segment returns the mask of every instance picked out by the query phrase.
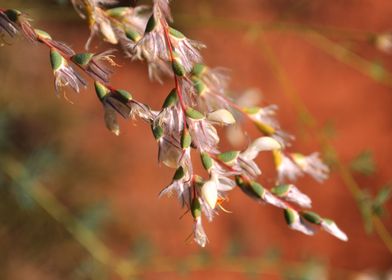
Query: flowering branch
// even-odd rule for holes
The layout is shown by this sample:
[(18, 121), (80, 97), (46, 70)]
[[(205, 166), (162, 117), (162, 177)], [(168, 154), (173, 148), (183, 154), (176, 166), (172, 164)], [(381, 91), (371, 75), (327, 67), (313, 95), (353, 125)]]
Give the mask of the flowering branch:
[[(0, 28), (11, 37), (21, 31), (28, 40), (40, 42), (50, 48), (50, 59), (55, 78), (56, 91), (65, 86), (69, 86), (77, 92), (88, 84), (70, 64), (75, 65), (93, 79), (97, 95), (104, 107), (106, 125), (114, 134), (119, 135), (117, 114), (125, 118), (138, 117), (149, 123), (158, 145), (158, 160), (175, 171), (171, 183), (161, 191), (160, 195), (170, 195), (175, 192), (182, 206), (191, 213), (194, 221), (193, 235), (195, 242), (204, 247), (208, 240), (202, 225), (202, 213), (210, 222), (220, 210), (226, 211), (222, 205), (233, 188), (238, 187), (248, 196), (258, 202), (272, 205), (283, 210), (284, 217), (289, 227), (308, 235), (314, 234), (314, 224), (340, 239), (346, 241), (347, 237), (336, 225), (333, 221), (307, 210), (311, 205), (311, 200), (291, 183), (306, 173), (321, 183), (328, 177), (328, 168), (320, 159), (317, 152), (307, 156), (286, 151), (294, 137), (282, 130), (276, 118), (276, 106), (244, 106), (226, 96), (228, 80), (224, 70), (217, 68), (211, 68), (202, 63), (202, 57), (199, 51), (205, 45), (189, 39), (179, 31), (172, 28), (169, 23), (172, 19), (169, 6), (169, 0), (154, 0), (152, 9), (145, 6), (105, 9), (105, 4), (113, 4), (114, 0), (72, 0), (74, 7), (83, 18), (87, 19), (91, 30), (91, 35), (86, 45), (87, 49), (96, 35), (109, 43), (120, 46), (129, 58), (147, 61), (150, 78), (160, 81), (162, 75), (173, 76), (175, 87), (168, 95), (159, 111), (154, 111), (148, 106), (134, 100), (129, 92), (115, 89), (109, 85), (111, 71), (101, 65), (101, 61), (113, 63), (111, 50), (100, 54), (84, 53), (77, 54), (63, 43), (54, 40), (45, 32), (31, 28), (27, 18), (20, 12), (13, 10), (0, 10)], [(264, 136), (255, 139), (245, 150), (221, 151), (219, 147), (220, 137), (215, 126), (230, 126), (237, 123), (234, 111), (239, 111), (255, 125)], [(255, 161), (261, 152), (271, 152), (274, 158), (277, 175), (274, 185), (269, 189), (258, 183), (257, 179), (262, 173)], [(194, 172), (193, 161), (191, 154), (192, 149), (198, 152), (203, 167), (208, 177), (204, 178)]]

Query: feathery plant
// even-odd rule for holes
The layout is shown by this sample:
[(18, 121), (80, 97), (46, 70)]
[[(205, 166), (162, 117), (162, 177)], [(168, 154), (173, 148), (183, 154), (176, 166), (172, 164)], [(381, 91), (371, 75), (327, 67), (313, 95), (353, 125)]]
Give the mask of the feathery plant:
[[(77, 53), (65, 43), (56, 40), (48, 33), (32, 26), (29, 18), (25, 13), (12, 9), (0, 9), (0, 35), (12, 37), (22, 34), (33, 45), (39, 44), (48, 48), (54, 77), (56, 94), (70, 101), (64, 89), (69, 88), (76, 92), (88, 86), (85, 75), (92, 80), (98, 98), (102, 105), (105, 125), (115, 136), (120, 134), (119, 117), (126, 119), (139, 119), (149, 124), (158, 146), (158, 161), (175, 171), (171, 182), (161, 191), (160, 196), (176, 195), (181, 205), (194, 218), (193, 240), (203, 248), (209, 242), (201, 221), (205, 218), (210, 222), (219, 211), (228, 212), (225, 208), (229, 191), (237, 187), (245, 194), (257, 202), (271, 205), (281, 210), (289, 227), (311, 236), (319, 228), (346, 242), (348, 236), (338, 228), (334, 221), (311, 211), (311, 199), (294, 184), (297, 178), (307, 174), (320, 183), (327, 179), (329, 171), (317, 152), (305, 156), (290, 149), (294, 137), (282, 129), (276, 117), (277, 106), (250, 104), (241, 98), (235, 99), (227, 95), (229, 79), (225, 68), (206, 66), (200, 51), (205, 45), (188, 38), (181, 32), (171, 27), (173, 21), (168, 0), (154, 0), (152, 6), (116, 7), (116, 0), (70, 0), (76, 11), (89, 25), (91, 35), (86, 44), (86, 51)], [(112, 50), (96, 53), (88, 52), (96, 37), (120, 48), (127, 58), (146, 62), (150, 79), (161, 83), (163, 77), (172, 77), (174, 85), (158, 110), (133, 98), (129, 91), (117, 88), (109, 83), (115, 64)], [(251, 121), (263, 136), (251, 141), (246, 149), (225, 151), (218, 147), (222, 136), (217, 131), (218, 126), (239, 126), (242, 121)], [(270, 152), (273, 157), (277, 175), (272, 186), (262, 186), (258, 181), (262, 171), (255, 160), (262, 153)], [(202, 175), (195, 172), (194, 162), (199, 159), (205, 171)]]

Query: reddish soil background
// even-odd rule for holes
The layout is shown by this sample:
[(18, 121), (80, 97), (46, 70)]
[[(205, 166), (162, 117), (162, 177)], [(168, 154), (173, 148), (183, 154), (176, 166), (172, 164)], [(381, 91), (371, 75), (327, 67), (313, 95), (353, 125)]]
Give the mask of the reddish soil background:
[[(102, 119), (102, 112), (91, 88), (79, 96), (71, 96), (76, 105), (71, 106), (52, 97), (50, 70), (46, 62), (46, 51), (38, 48), (30, 50), (18, 42), (20, 61), (31, 61), (31, 63), (13, 62), (12, 69), (23, 69), (24, 73), (36, 73), (35, 79), (25, 79), (25, 90), (39, 83), (41, 91), (33, 94), (40, 99), (54, 99), (53, 106), (65, 107), (72, 119), (81, 118), (63, 134), (64, 148), (67, 153), (81, 154), (97, 163), (112, 176), (101, 184), (75, 186), (77, 192), (70, 195), (87, 199), (92, 196), (106, 198), (113, 212), (112, 222), (106, 227), (104, 239), (118, 255), (125, 255), (136, 236), (146, 235), (159, 250), (160, 255), (179, 259), (200, 251), (195, 244), (184, 242), (193, 227), (190, 216), (178, 219), (183, 214), (175, 199), (158, 199), (157, 194), (171, 179), (172, 171), (156, 164), (157, 148), (147, 125), (137, 121), (121, 122), (122, 134), (118, 139), (106, 131)], [(279, 105), (279, 119), (286, 130), (298, 136), (292, 150), (309, 153), (322, 147), (314, 136), (317, 131), (307, 131), (302, 128), (292, 100), (285, 93), (285, 88), (277, 78), (260, 41), (253, 39), (252, 33), (210, 24), (207, 20), (198, 22), (197, 17), (202, 16), (262, 23), (281, 21), (316, 26), (331, 26), (341, 29), (380, 32), (390, 30), (392, 26), (392, 1), (350, 0), (336, 2), (324, 1), (259, 0), (193, 1), (175, 1), (174, 19), (178, 15), (177, 26), (192, 38), (204, 42), (209, 47), (202, 52), (208, 65), (231, 68), (231, 87), (236, 93), (252, 88), (261, 89), (265, 102)], [(343, 163), (348, 163), (363, 150), (372, 150), (378, 170), (373, 177), (354, 176), (359, 185), (376, 193), (379, 187), (391, 180), (392, 168), (390, 161), (392, 154), (392, 88), (377, 82), (325, 52), (298, 32), (274, 30), (265, 32), (264, 40), (274, 52), (291, 88), (295, 90), (317, 122), (316, 130), (321, 130), (326, 123), (334, 123), (336, 136), (331, 140)], [(257, 258), (273, 247), (280, 248), (284, 261), (297, 261), (312, 256), (335, 268), (358, 272), (386, 271), (392, 268), (392, 256), (378, 236), (366, 234), (357, 204), (336, 170), (325, 183), (320, 185), (309, 179), (302, 179), (297, 183), (313, 200), (314, 210), (335, 220), (350, 238), (348, 243), (341, 242), (322, 232), (313, 237), (304, 236), (287, 228), (279, 210), (256, 204), (237, 190), (232, 191), (227, 207), (233, 214), (222, 213), (212, 222), (205, 225), (210, 241), (206, 250), (217, 258), (223, 255), (230, 240), (240, 240), (243, 245), (243, 255)], [(121, 66), (113, 77), (113, 85), (131, 90), (135, 98), (158, 108), (173, 83), (168, 79), (163, 86), (147, 80), (145, 64), (121, 59)], [(81, 50), (88, 33), (87, 27), (79, 21), (52, 23), (39, 18), (34, 23), (72, 45), (76, 50)], [(349, 42), (344, 38), (337, 41), (335, 34), (328, 33), (329, 37), (372, 61), (381, 61), (386, 69), (392, 69), (392, 57), (380, 52), (365, 42)], [(210, 269), (190, 274), (188, 279), (242, 279), (242, 274)], [(176, 279), (181, 277), (174, 273), (161, 273), (147, 272), (144, 279)], [(262, 161), (266, 176), (273, 175), (270, 158), (266, 156)], [(250, 124), (245, 124), (252, 137), (259, 135)], [(387, 215), (384, 220), (388, 229), (392, 231), (391, 218)], [(10, 78), (6, 81), (8, 88), (16, 81)], [(334, 274), (327, 279), (346, 279)], [(279, 279), (266, 275), (263, 279)], [(389, 202), (386, 209), (392, 210)]]

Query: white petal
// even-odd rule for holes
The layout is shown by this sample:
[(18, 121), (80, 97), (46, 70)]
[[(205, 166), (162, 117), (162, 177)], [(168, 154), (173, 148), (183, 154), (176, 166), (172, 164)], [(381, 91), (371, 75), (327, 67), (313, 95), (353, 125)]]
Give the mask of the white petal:
[(263, 151), (280, 150), (282, 148), (279, 142), (273, 138), (271, 137), (262, 137), (258, 138), (250, 144), (248, 148), (242, 153), (242, 157), (251, 160), (257, 157), (258, 153), (259, 153)]
[(233, 124), (236, 122), (235, 119), (231, 113), (227, 110), (223, 109), (220, 109), (213, 112), (207, 114), (207, 119), (210, 121), (218, 123), (222, 125), (228, 125)]
[(215, 180), (209, 180), (202, 186), (201, 191), (202, 197), (207, 204), (213, 209), (215, 208), (218, 199), (218, 195), (217, 186)]
[(321, 227), (326, 231), (337, 238), (343, 241), (348, 241), (348, 238), (346, 234), (340, 229), (338, 227), (335, 222), (332, 221), (325, 218), (321, 224)]

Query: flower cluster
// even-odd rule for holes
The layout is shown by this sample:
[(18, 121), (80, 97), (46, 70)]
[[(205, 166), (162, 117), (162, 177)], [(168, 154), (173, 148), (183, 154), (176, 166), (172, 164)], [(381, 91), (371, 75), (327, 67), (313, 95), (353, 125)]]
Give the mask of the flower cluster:
[[(63, 43), (53, 40), (49, 34), (43, 31), (31, 28), (25, 15), (16, 11), (0, 10), (0, 30), (12, 36), (21, 30), (28, 40), (44, 44), (50, 49), (50, 59), (55, 79), (55, 86), (58, 93), (65, 85), (77, 92), (88, 84), (78, 71), (82, 71), (94, 80), (95, 90), (104, 110), (104, 120), (107, 128), (116, 135), (120, 133), (117, 117), (142, 119), (149, 124), (158, 146), (158, 161), (175, 170), (170, 184), (160, 192), (160, 196), (176, 194), (182, 207), (191, 213), (194, 221), (193, 233), (194, 241), (203, 247), (207, 244), (208, 239), (203, 228), (203, 216), (210, 222), (219, 211), (226, 211), (223, 206), (231, 189), (240, 188), (244, 194), (261, 203), (280, 208), (289, 227), (311, 236), (318, 227), (342, 240), (347, 240), (347, 236), (338, 228), (335, 222), (310, 211), (312, 201), (293, 184), (298, 177), (308, 175), (320, 183), (328, 177), (329, 169), (321, 160), (318, 153), (307, 155), (288, 151), (293, 137), (282, 129), (276, 117), (277, 106), (246, 106), (227, 96), (228, 77), (226, 69), (212, 68), (203, 63), (200, 50), (205, 45), (187, 38), (184, 34), (170, 26), (172, 19), (169, 6), (169, 0), (154, 0), (152, 7), (143, 6), (106, 9), (105, 5), (117, 2), (108, 0), (72, 0), (73, 5), (79, 14), (88, 21), (91, 31), (91, 35), (86, 47), (90, 45), (95, 35), (109, 43), (120, 46), (126, 55), (132, 58), (147, 61), (150, 78), (160, 81), (163, 74), (173, 78), (174, 86), (167, 96), (159, 110), (153, 110), (148, 106), (135, 100), (128, 91), (114, 88), (108, 84), (112, 70), (108, 67), (114, 64), (111, 50), (101, 53), (76, 53), (69, 47)], [(221, 139), (216, 126), (231, 127), (239, 122), (238, 115), (252, 122), (262, 134), (242, 150), (222, 151), (219, 145)], [(263, 172), (255, 160), (263, 153), (272, 153), (277, 174), (274, 184), (268, 188), (257, 181)], [(196, 172), (192, 150), (198, 153), (204, 171)]]

